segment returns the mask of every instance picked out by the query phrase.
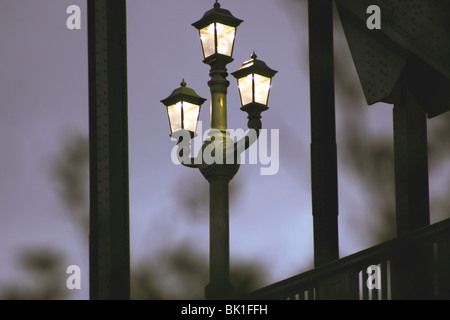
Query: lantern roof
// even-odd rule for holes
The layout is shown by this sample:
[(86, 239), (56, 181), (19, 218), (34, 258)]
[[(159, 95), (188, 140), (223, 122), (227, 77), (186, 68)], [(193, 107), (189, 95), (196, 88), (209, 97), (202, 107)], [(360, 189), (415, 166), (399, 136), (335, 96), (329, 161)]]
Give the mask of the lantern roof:
[(221, 8), (220, 4), (216, 1), (213, 8), (205, 13), (201, 19), (196, 22), (192, 23), (192, 27), (193, 26), (198, 29), (201, 29), (209, 25), (214, 22), (216, 22), (235, 27), (239, 26), (243, 21), (243, 20), (237, 18), (232, 15), (230, 11)]
[(257, 56), (253, 50), (250, 60), (244, 62), (240, 68), (236, 71), (231, 74), (236, 78), (241, 78), (254, 73), (267, 77), (272, 78), (278, 71), (274, 70), (267, 66), (265, 62), (257, 59)]
[(173, 91), (170, 96), (165, 99), (161, 100), (162, 103), (167, 106), (172, 105), (180, 101), (184, 101), (198, 105), (199, 105), (203, 104), (206, 100), (198, 95), (193, 89), (186, 87), (186, 83), (183, 79), (180, 85), (180, 87), (174, 90)]

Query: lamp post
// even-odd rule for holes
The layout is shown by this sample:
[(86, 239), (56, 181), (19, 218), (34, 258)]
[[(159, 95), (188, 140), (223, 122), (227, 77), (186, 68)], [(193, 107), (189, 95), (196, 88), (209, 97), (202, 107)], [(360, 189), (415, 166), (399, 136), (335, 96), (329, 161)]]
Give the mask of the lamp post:
[(167, 98), (161, 101), (167, 108), (171, 132), (171, 136), (178, 139), (179, 148), (177, 154), (183, 165), (193, 168), (198, 168), (210, 185), (210, 281), (205, 290), (206, 299), (229, 299), (234, 297), (234, 291), (229, 278), (229, 200), (228, 193), (229, 183), (239, 169), (239, 162), (240, 152), (249, 147), (256, 139), (262, 126), (261, 121), (261, 112), (267, 110), (268, 97), (272, 78), (277, 71), (271, 69), (253, 53), (251, 59), (243, 64), (240, 69), (231, 74), (237, 78), (241, 98), (242, 110), (248, 113), (248, 132), (240, 141), (234, 142), (227, 131), (227, 89), (230, 83), (227, 79), (228, 74), (225, 66), (233, 61), (234, 42), (237, 28), (243, 21), (234, 17), (229, 11), (221, 8), (220, 4), (216, 1), (213, 8), (206, 12), (200, 20), (192, 24), (199, 32), (205, 64), (210, 66), (210, 80), (208, 84), (211, 94), (211, 129), (210, 137), (205, 141), (201, 150), (202, 154), (209, 149), (217, 161), (207, 162), (203, 156), (200, 162), (193, 158), (188, 158), (186, 152), (190, 153), (189, 144), (182, 140), (186, 137), (189, 141), (194, 136), (201, 104), (206, 100), (197, 95), (194, 90), (187, 88), (185, 82)]

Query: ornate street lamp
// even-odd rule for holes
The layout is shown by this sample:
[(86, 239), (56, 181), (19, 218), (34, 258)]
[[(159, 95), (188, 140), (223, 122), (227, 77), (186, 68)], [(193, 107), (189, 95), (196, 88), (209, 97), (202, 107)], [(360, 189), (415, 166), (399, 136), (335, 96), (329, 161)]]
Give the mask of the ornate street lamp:
[[(203, 17), (192, 25), (199, 31), (204, 58), (203, 62), (210, 66), (210, 80), (208, 84), (211, 94), (211, 128), (214, 133), (205, 141), (201, 150), (202, 155), (208, 150), (216, 155), (220, 154), (218, 161), (212, 162), (205, 161), (205, 157), (190, 158), (186, 155), (190, 152), (190, 140), (185, 143), (178, 142), (178, 155), (183, 165), (193, 168), (198, 168), (210, 184), (210, 281), (205, 290), (206, 299), (229, 299), (234, 297), (234, 291), (229, 279), (229, 204), (228, 189), (229, 183), (239, 169), (239, 161), (236, 161), (244, 149), (249, 147), (257, 138), (261, 127), (261, 112), (268, 109), (267, 104), (272, 78), (277, 71), (271, 69), (262, 61), (256, 59), (256, 55), (252, 54), (252, 60), (245, 62), (241, 68), (232, 74), (238, 79), (242, 105), (241, 109), (249, 114), (248, 128), (252, 129), (240, 141), (234, 142), (229, 136), (227, 128), (227, 89), (229, 85), (228, 76), (226, 65), (233, 61), (232, 57), (235, 37), (237, 26), (243, 21), (236, 18), (227, 10), (220, 8), (220, 4), (216, 1), (214, 8), (205, 13)], [(169, 97), (161, 101), (167, 108), (172, 135), (188, 130), (192, 137), (195, 131), (201, 104), (206, 100), (197, 95), (194, 90), (187, 88), (183, 80), (180, 88), (174, 90)], [(256, 130), (256, 135), (251, 132)]]
[(196, 22), (192, 24), (199, 32), (205, 63), (209, 63), (220, 58), (231, 63), (236, 32), (237, 28), (243, 20), (237, 19), (227, 10), (221, 8), (219, 3), (216, 1), (214, 8), (206, 12), (202, 18)]
[[(257, 59), (257, 56), (254, 51), (251, 56), (251, 60), (245, 61), (239, 69), (231, 74), (237, 79), (242, 108), (240, 109), (248, 113), (250, 121), (260, 119), (260, 114), (268, 109), (268, 100), (272, 79), (277, 72), (278, 71), (274, 70), (267, 66), (265, 62)], [(260, 128), (249, 122), (249, 128), (260, 129)]]
[(186, 130), (190, 132), (192, 138), (196, 131), (201, 105), (207, 100), (197, 95), (197, 94), (193, 89), (186, 87), (186, 83), (183, 78), (181, 86), (173, 91), (170, 96), (160, 101), (167, 107), (171, 134), (179, 130)]

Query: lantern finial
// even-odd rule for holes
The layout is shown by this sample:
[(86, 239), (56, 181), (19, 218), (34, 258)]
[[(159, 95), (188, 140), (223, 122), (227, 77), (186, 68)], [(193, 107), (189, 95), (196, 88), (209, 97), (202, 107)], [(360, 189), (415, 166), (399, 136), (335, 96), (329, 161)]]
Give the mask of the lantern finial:
[(218, 4), (218, 0), (216, 0), (214, 6), (214, 8), (220, 8), (221, 5), (220, 4), (219, 2)]
[(257, 58), (257, 54), (256, 56), (254, 49), (252, 52), (251, 59), (253, 59), (253, 60)]
[(180, 82), (181, 87), (186, 87), (186, 83), (184, 78), (183, 77), (181, 84)]

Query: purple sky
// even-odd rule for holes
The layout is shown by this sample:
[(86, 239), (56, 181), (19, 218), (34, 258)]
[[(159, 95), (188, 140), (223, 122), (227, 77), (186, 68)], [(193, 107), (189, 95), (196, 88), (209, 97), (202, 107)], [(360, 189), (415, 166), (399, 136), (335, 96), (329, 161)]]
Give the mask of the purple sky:
[[(21, 277), (16, 271), (15, 254), (24, 247), (47, 245), (59, 248), (66, 254), (68, 263), (81, 265), (82, 271), (82, 291), (71, 294), (73, 298), (88, 299), (88, 256), (87, 239), (81, 239), (79, 231), (70, 220), (50, 178), (50, 165), (69, 136), (75, 133), (88, 133), (88, 98), (86, 1), (72, 0), (0, 0), (0, 285)], [(263, 114), (263, 128), (280, 130), (280, 170), (275, 176), (260, 176), (260, 165), (242, 165), (231, 185), (239, 184), (238, 194), (230, 204), (230, 238), (231, 262), (241, 260), (258, 263), (268, 270), (271, 282), (283, 279), (310, 268), (313, 256), (309, 150), (309, 93), (307, 55), (307, 14), (304, 7), (289, 0), (221, 0), (222, 7), (244, 21), (238, 29), (234, 53), (235, 61), (228, 66), (228, 72), (236, 71), (254, 49), (260, 58), (278, 72), (273, 81), (268, 111)], [(194, 185), (207, 190), (207, 183), (198, 171), (173, 164), (170, 157), (174, 142), (170, 140), (167, 114), (160, 100), (167, 97), (180, 83), (182, 78), (201, 96), (207, 98), (201, 113), (204, 131), (209, 128), (209, 66), (202, 63), (202, 55), (198, 33), (191, 25), (213, 6), (214, 0), (133, 0), (128, 2), (129, 147), (130, 157), (130, 233), (132, 265), (164, 248), (173, 249), (185, 243), (191, 244), (207, 257), (208, 251), (208, 210), (206, 205), (194, 220), (183, 208), (176, 196), (180, 191), (187, 196)], [(368, 225), (373, 221), (362, 197), (355, 194), (354, 182), (340, 171), (340, 243), (341, 257), (371, 245)], [(230, 128), (246, 128), (246, 114), (239, 110), (240, 104), (235, 81), (231, 76), (228, 98), (228, 124)], [(391, 107), (367, 107), (367, 117), (373, 117), (369, 131), (391, 133)], [(74, 4), (80, 6), (82, 14), (81, 30), (67, 30), (66, 25), (66, 7)], [(353, 230), (350, 221), (356, 218), (364, 222), (359, 230)], [(349, 72), (357, 76), (348, 56)], [(337, 118), (341, 117), (338, 97)], [(338, 38), (342, 43), (341, 30), (337, 29)], [(361, 108), (365, 107), (361, 92)]]

